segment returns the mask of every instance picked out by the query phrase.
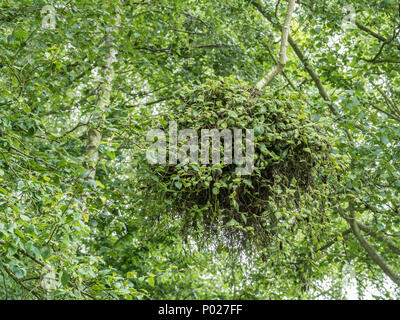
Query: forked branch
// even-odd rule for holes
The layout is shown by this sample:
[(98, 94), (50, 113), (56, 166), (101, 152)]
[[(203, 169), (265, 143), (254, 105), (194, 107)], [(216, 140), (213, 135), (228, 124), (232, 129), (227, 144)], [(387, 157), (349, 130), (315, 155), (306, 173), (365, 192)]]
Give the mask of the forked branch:
[(286, 64), (287, 56), (287, 50), (290, 25), (295, 6), (295, 0), (288, 0), (288, 6), (286, 15), (284, 23), (282, 29), (281, 44), (279, 57), (278, 64), (264, 77), (257, 83), (256, 88), (260, 89), (269, 84), (274, 78), (277, 75), (283, 70)]

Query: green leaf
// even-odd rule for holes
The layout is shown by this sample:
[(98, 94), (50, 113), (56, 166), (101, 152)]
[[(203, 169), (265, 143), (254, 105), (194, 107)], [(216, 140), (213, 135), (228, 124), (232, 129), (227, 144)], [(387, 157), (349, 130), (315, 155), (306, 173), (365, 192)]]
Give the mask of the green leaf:
[(105, 189), (105, 187), (103, 183), (98, 180), (96, 180), (97, 185), (103, 189)]
[(265, 131), (263, 126), (256, 126), (254, 129), (254, 135), (257, 137), (263, 135)]
[(61, 278), (61, 282), (62, 286), (67, 286), (71, 278), (70, 274), (68, 272), (64, 271), (62, 274)]
[(152, 287), (154, 287), (155, 283), (155, 281), (154, 277), (148, 277), (147, 279), (147, 283)]
[(182, 187), (182, 183), (178, 181), (176, 181), (175, 184), (176, 187), (179, 191)]
[(46, 246), (41, 249), (41, 256), (44, 258), (42, 259), (47, 259), (51, 256), (53, 252), (51, 248)]

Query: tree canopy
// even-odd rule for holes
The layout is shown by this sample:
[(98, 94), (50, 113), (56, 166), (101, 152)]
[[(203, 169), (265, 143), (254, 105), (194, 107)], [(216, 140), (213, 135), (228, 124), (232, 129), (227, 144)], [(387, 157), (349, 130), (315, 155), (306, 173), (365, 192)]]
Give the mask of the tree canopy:
[[(0, 4), (0, 299), (346, 299), (351, 287), (360, 298), (400, 299), (400, 2), (393, 0), (362, 1), (356, 0), (285, 1), (247, 0), (3, 0)], [(246, 178), (214, 165), (192, 168), (151, 166), (143, 158), (149, 146), (146, 135), (151, 129), (165, 127), (174, 119), (183, 128), (252, 128), (256, 135), (256, 150), (264, 162), (255, 162), (260, 172)], [(245, 234), (248, 240), (242, 247), (236, 243)], [(227, 215), (225, 210), (233, 210), (228, 220), (214, 218)]]

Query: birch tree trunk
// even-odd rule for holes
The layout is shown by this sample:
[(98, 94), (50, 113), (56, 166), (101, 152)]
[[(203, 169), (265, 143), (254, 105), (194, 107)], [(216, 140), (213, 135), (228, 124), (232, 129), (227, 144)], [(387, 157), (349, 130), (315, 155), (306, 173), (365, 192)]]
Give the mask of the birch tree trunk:
[(89, 124), (87, 134), (86, 132), (87, 139), (85, 157), (85, 167), (90, 171), (85, 180), (94, 180), (96, 175), (96, 166), (99, 159), (99, 154), (98, 149), (102, 140), (101, 126), (105, 119), (106, 108), (109, 106), (113, 80), (115, 75), (113, 64), (116, 60), (117, 51), (112, 43), (114, 39), (112, 33), (116, 33), (118, 31), (120, 23), (120, 15), (117, 15), (115, 23), (112, 32), (106, 35), (105, 44), (108, 51), (103, 68), (103, 74), (102, 72), (103, 79), (101, 80), (96, 109), (99, 111), (95, 119), (98, 120), (99, 125), (95, 127)]

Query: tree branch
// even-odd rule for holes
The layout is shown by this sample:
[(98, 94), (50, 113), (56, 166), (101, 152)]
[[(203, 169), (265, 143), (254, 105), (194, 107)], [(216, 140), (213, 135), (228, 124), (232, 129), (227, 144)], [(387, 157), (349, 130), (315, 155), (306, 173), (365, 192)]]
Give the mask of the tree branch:
[(282, 28), (281, 45), (278, 63), (266, 76), (257, 83), (256, 88), (260, 89), (269, 84), (277, 74), (279, 74), (284, 68), (286, 64), (287, 54), (287, 46), (290, 28), (290, 24), (295, 6), (295, 0), (289, 0), (287, 11), (283, 27)]
[[(325, 101), (330, 102), (330, 98), (325, 89), (320, 79), (314, 70), (310, 66), (305, 56), (293, 38), (288, 34), (288, 41), (294, 51), (296, 55), (302, 63), (305, 69), (315, 84), (318, 90), (320, 95)], [(273, 20), (271, 15), (267, 12), (257, 0), (252, 0), (251, 3), (259, 12), (262, 15), (272, 24), (277, 28), (281, 28), (281, 25)], [(331, 112), (335, 115), (337, 115), (336, 111), (333, 107), (331, 103), (328, 104)]]
[(357, 221), (355, 219), (353, 211), (350, 217), (346, 217), (346, 219), (349, 224), (351, 228), (353, 233), (362, 246), (367, 252), (372, 259), (382, 270), (394, 283), (400, 286), (400, 275), (390, 268), (390, 267), (385, 260), (377, 251), (363, 236), (360, 231), (360, 229)]
[(33, 294), (37, 299), (42, 300), (45, 298), (43, 297), (32, 289), (30, 289), (21, 282), (10, 270), (5, 264), (3, 264), (3, 268), (8, 275), (19, 285), (24, 289), (28, 291), (28, 292)]
[(358, 21), (355, 21), (356, 26), (361, 30), (366, 32), (377, 39), (382, 42), (386, 42), (387, 40), (386, 38), (375, 32), (367, 27), (363, 25)]
[(357, 222), (357, 224), (359, 228), (360, 229), (373, 237), (387, 244), (388, 246), (392, 251), (400, 256), (400, 248), (395, 245), (391, 240), (381, 235), (380, 235), (373, 231), (372, 230), (370, 227), (363, 224), (359, 222)]

